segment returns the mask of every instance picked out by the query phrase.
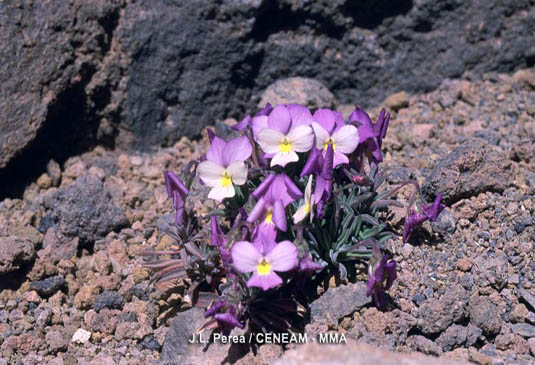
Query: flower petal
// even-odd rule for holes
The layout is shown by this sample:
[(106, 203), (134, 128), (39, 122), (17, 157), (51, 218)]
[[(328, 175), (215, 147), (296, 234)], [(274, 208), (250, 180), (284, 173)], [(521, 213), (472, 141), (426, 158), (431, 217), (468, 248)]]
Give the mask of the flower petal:
[(247, 180), (247, 174), (248, 170), (247, 167), (244, 162), (240, 161), (234, 161), (228, 166), (227, 170), (229, 173), (231, 177), (233, 183), (237, 185), (244, 185)]
[(246, 117), (239, 122), (232, 126), (230, 127), (234, 130), (239, 132), (243, 130), (252, 123), (251, 122), (252, 119), (250, 115), (247, 115)]
[(331, 134), (334, 129), (335, 125), (336, 113), (329, 109), (319, 109), (317, 110), (316, 110), (313, 116), (317, 123), (323, 127), (329, 135)]
[(289, 142), (290, 142), (292, 150), (299, 152), (305, 152), (309, 151), (312, 147), (314, 143), (314, 134), (312, 128), (309, 126), (303, 125), (291, 129), (287, 136)]
[(357, 128), (351, 125), (345, 125), (332, 134), (332, 138), (334, 142), (335, 146), (337, 152), (341, 152), (345, 154), (350, 154), (355, 150), (359, 143), (359, 136)]
[(288, 163), (292, 162), (295, 162), (299, 160), (297, 153), (293, 151), (291, 151), (286, 153), (284, 152), (279, 152), (274, 155), (271, 161), (270, 166), (272, 167), (276, 165), (281, 165), (279, 166), (285, 167)]
[(247, 284), (248, 287), (260, 287), (265, 291), (269, 289), (277, 286), (282, 283), (282, 279), (276, 274), (273, 271), (266, 275), (258, 275), (255, 271), (248, 281)]
[(268, 118), (268, 127), (276, 130), (280, 132), (285, 135), (287, 134), (290, 128), (291, 124), (291, 115), (288, 109), (285, 105), (279, 104), (273, 109)]
[(253, 192), (252, 194), (255, 199), (258, 199), (266, 193), (271, 184), (275, 178), (275, 174), (272, 173), (271, 172)]
[(277, 233), (276, 229), (274, 224), (263, 221), (263, 222), (259, 223), (253, 233), (253, 243), (259, 251), (264, 252), (269, 252), (273, 248), (272, 245), (274, 246)]
[(250, 213), (247, 219), (248, 224), (249, 223), (253, 223), (259, 219), (263, 214), (265, 212), (265, 208), (266, 202), (265, 200), (262, 196), (257, 202), (253, 209)]
[(329, 139), (330, 138), (330, 134), (328, 132), (324, 127), (319, 124), (313, 121), (312, 126), (315, 136), (316, 144), (316, 148), (320, 150), (321, 151), (323, 151), (325, 145)]
[(216, 186), (212, 188), (208, 195), (208, 198), (213, 199), (219, 202), (221, 202), (223, 199), (233, 197), (235, 194), (235, 190), (233, 186), (234, 185), (231, 185), (226, 187), (220, 186)]
[(197, 172), (199, 176), (205, 184), (211, 187), (217, 186), (221, 186), (221, 181), (226, 169), (210, 160), (207, 160), (200, 163), (197, 168)]
[(299, 207), (292, 217), (295, 224), (299, 223), (300, 222), (304, 219), (306, 218), (310, 211), (306, 209), (306, 203), (305, 203)]
[(292, 127), (294, 128), (301, 125), (310, 125), (313, 121), (312, 115), (308, 109), (304, 106), (297, 104), (288, 104), (287, 107), (291, 115), (292, 121)]
[(349, 161), (348, 157), (344, 154), (340, 152), (336, 151), (335, 153), (334, 151), (333, 162), (333, 169), (337, 166), (341, 164), (348, 164), (349, 162)]
[(282, 200), (276, 200), (273, 205), (273, 214), (272, 218), (273, 222), (278, 229), (284, 232), (287, 230), (287, 224), (285, 211)]
[(280, 272), (288, 271), (296, 267), (298, 262), (298, 249), (292, 242), (288, 241), (282, 241), (275, 246), (266, 256), (266, 260), (270, 263), (272, 270)]
[(318, 159), (321, 154), (319, 150), (317, 148), (313, 147), (302, 170), (299, 177), (303, 177), (310, 174), (315, 173), (319, 173), (321, 169), (320, 168), (318, 161)]
[(226, 146), (226, 142), (222, 139), (216, 136), (215, 136), (211, 142), (210, 146), (206, 154), (206, 159), (214, 162), (218, 165), (222, 166), (224, 165), (223, 161), (223, 150), (224, 152)]
[(253, 134), (254, 137), (257, 142), (258, 140), (258, 136), (261, 130), (268, 128), (268, 117), (265, 115), (259, 115), (261, 116), (256, 116), (252, 119), (251, 123)]
[(246, 241), (239, 241), (234, 244), (231, 249), (232, 263), (235, 268), (239, 271), (243, 273), (251, 272), (256, 270), (258, 263), (262, 260), (262, 256), (255, 246), (251, 243)]
[(233, 139), (227, 143), (224, 151), (223, 152), (223, 157), (224, 167), (229, 166), (232, 162), (237, 161), (244, 161), (248, 159), (251, 155), (252, 151), (252, 147), (247, 137), (246, 136), (242, 136), (237, 138)]
[(265, 129), (261, 130), (258, 136), (258, 142), (265, 153), (274, 153), (280, 152), (280, 146), (285, 136), (280, 132), (276, 130), (269, 128)]

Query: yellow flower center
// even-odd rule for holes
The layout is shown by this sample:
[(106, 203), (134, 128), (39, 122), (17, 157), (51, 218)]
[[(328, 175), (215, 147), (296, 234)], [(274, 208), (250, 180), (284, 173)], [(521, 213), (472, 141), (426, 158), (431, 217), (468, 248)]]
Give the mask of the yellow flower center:
[(280, 148), (281, 152), (286, 153), (290, 152), (291, 148), (291, 145), (289, 141), (285, 138), (284, 138), (280, 145)]
[(265, 218), (264, 222), (267, 223), (272, 224), (273, 222), (272, 218), (273, 214), (272, 210), (268, 210), (268, 211)]
[(263, 258), (261, 262), (258, 264), (257, 269), (258, 275), (268, 275), (270, 272), (271, 266), (268, 261), (264, 258)]
[(326, 151), (328, 148), (329, 144), (332, 144), (333, 149), (333, 153), (335, 151), (336, 147), (334, 141), (333, 142), (332, 138), (329, 138), (324, 144), (324, 150)]
[(221, 186), (226, 188), (231, 186), (232, 182), (231, 176), (230, 176), (226, 171), (221, 179)]
[(306, 203), (305, 208), (305, 212), (308, 214), (310, 211), (310, 203)]

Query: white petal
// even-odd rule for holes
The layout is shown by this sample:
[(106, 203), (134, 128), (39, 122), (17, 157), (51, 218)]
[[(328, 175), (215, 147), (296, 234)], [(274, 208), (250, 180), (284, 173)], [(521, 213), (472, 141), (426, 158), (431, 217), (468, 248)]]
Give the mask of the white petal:
[(345, 154), (349, 154), (353, 152), (356, 148), (359, 142), (359, 136), (357, 128), (351, 125), (345, 125), (332, 134), (332, 138), (334, 142), (336, 150)]
[(313, 130), (316, 137), (316, 147), (321, 151), (323, 151), (325, 145), (329, 139), (330, 137), (328, 131), (319, 124), (313, 121), (312, 126)]
[(306, 207), (306, 203), (301, 206), (300, 206), (296, 212), (292, 217), (295, 224), (296, 224), (302, 221), (308, 214)]
[(307, 203), (311, 201), (312, 188), (313, 176), (314, 175), (310, 175), (310, 176), (305, 189), (305, 203)]
[(272, 270), (282, 272), (288, 271), (292, 269), (297, 265), (298, 259), (297, 260), (298, 251), (297, 247), (289, 241), (283, 241), (279, 243), (266, 255), (266, 259), (271, 265)]
[(200, 163), (197, 168), (197, 173), (206, 185), (212, 187), (221, 185), (221, 180), (225, 172), (225, 168), (216, 164), (211, 161), (207, 160)]
[(292, 129), (288, 134), (287, 138), (291, 145), (291, 149), (298, 152), (304, 152), (308, 151), (312, 148), (314, 141), (314, 134), (312, 129), (310, 126), (302, 125)]
[(283, 167), (287, 164), (291, 162), (295, 162), (299, 160), (297, 153), (293, 151), (289, 151), (291, 152), (279, 152), (275, 154), (271, 160), (270, 166), (272, 167), (276, 165), (279, 165)]
[(235, 195), (235, 191), (233, 185), (231, 184), (230, 186), (226, 187), (221, 186), (221, 185), (213, 187), (209, 193), (208, 198), (216, 200), (220, 202), (224, 199), (227, 198), (233, 197)]
[(244, 162), (240, 161), (235, 161), (228, 166), (227, 171), (231, 177), (233, 183), (237, 185), (242, 185), (246, 182), (248, 169)]
[(280, 151), (280, 146), (285, 136), (280, 132), (269, 128), (265, 128), (260, 131), (258, 137), (258, 142), (265, 153), (276, 153)]
[(262, 256), (259, 252), (254, 245), (249, 242), (245, 241), (239, 241), (234, 244), (231, 249), (231, 254), (233, 262), (234, 267), (239, 271), (245, 273), (254, 271), (257, 267), (262, 258)]

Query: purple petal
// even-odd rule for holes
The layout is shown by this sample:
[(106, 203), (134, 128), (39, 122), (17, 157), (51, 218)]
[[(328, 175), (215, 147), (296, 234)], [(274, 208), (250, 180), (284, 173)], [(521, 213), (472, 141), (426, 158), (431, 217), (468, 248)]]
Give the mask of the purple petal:
[(334, 131), (336, 115), (335, 114), (332, 110), (328, 109), (317, 109), (313, 116), (316, 121), (331, 135)]
[(215, 134), (211, 128), (207, 128), (207, 132), (210, 144), (211, 144), (215, 136)]
[(268, 118), (268, 127), (276, 130), (286, 135), (290, 129), (291, 123), (291, 115), (286, 106), (280, 104), (275, 107), (271, 113)]
[(223, 156), (226, 145), (226, 142), (222, 139), (216, 136), (215, 136), (212, 141), (208, 150), (206, 154), (207, 159), (221, 166), (224, 166), (224, 162)]
[[(273, 249), (276, 245), (275, 239), (271, 233), (273, 231), (275, 231), (274, 226), (268, 223), (266, 224), (260, 224), (259, 226), (263, 226), (268, 229), (260, 229), (260, 233), (257, 237), (253, 243), (258, 249), (260, 246), (260, 253), (264, 256)], [(270, 231), (270, 226), (272, 226)]]
[(270, 103), (266, 103), (266, 106), (255, 115), (256, 116), (269, 116), (269, 115), (273, 109), (272, 105)]
[(260, 251), (264, 252), (264, 244), (262, 243), (262, 239), (267, 240), (274, 242), (276, 238), (277, 232), (274, 224), (265, 222), (262, 222), (258, 224), (253, 233), (253, 243)]
[(303, 168), (303, 169), (300, 174), (300, 177), (303, 177), (309, 175), (313, 173), (318, 173), (320, 172), (318, 164), (318, 158), (321, 153), (316, 147), (313, 147)]
[(321, 199), (323, 195), (326, 185), (326, 181), (320, 176), (316, 177), (316, 181), (314, 193), (314, 203), (317, 204)]
[(286, 174), (283, 174), (284, 181), (288, 192), (288, 196), (291, 201), (287, 198), (284, 202), (284, 206), (286, 206), (292, 202), (296, 200), (302, 198), (303, 194), (299, 188), (295, 184)]
[(256, 271), (255, 271), (248, 281), (247, 284), (248, 287), (260, 287), (265, 291), (269, 289), (277, 286), (281, 284), (282, 280), (277, 274), (272, 271), (266, 275), (258, 275)]
[(253, 118), (251, 122), (251, 125), (255, 141), (258, 141), (258, 135), (260, 131), (266, 128), (268, 128), (268, 117), (265, 115), (261, 115)]
[(299, 271), (303, 272), (307, 274), (310, 274), (316, 271), (319, 271), (323, 269), (323, 266), (309, 258), (304, 258), (299, 261)]
[(327, 181), (331, 180), (333, 175), (333, 166), (334, 152), (332, 144), (329, 144), (329, 145), (325, 154), (323, 166), (322, 167), (321, 176)]
[(394, 260), (390, 260), (386, 265), (386, 269), (387, 277), (386, 281), (385, 286), (384, 285), (385, 290), (389, 290), (397, 277), (396, 267), (396, 263)]
[(352, 113), (349, 118), (349, 123), (356, 125), (359, 133), (359, 138), (361, 143), (364, 143), (366, 140), (377, 137), (374, 132), (374, 127), (372, 122), (368, 114), (363, 110), (356, 106), (354, 111)]
[(385, 268), (388, 258), (385, 256), (383, 256), (380, 262), (376, 267), (374, 273), (374, 279), (376, 283), (381, 283), (384, 281), (385, 277)]
[(284, 232), (287, 230), (287, 222), (286, 218), (285, 209), (282, 200), (276, 200), (273, 205), (273, 214), (272, 218), (275, 225), (278, 229)]
[(183, 197), (187, 196), (189, 194), (189, 190), (186, 188), (184, 184), (173, 172), (164, 170), (164, 176), (168, 197), (169, 199), (173, 196), (172, 192), (178, 189), (178, 190)]
[(250, 125), (252, 119), (251, 116), (247, 115), (245, 118), (231, 127), (232, 129), (239, 132), (243, 130), (248, 126)]
[(258, 264), (262, 258), (262, 256), (258, 250), (254, 245), (249, 242), (245, 241), (239, 241), (232, 246), (231, 250), (232, 262), (235, 268), (239, 271), (243, 273), (251, 272), (256, 270)]
[(272, 270), (279, 272), (285, 272), (293, 269), (297, 266), (298, 262), (298, 249), (292, 242), (288, 241), (282, 241), (275, 246), (266, 256), (266, 259), (271, 265)]
[(226, 301), (222, 300), (220, 300), (218, 301), (213, 303), (209, 309), (204, 313), (204, 317), (207, 318), (211, 316), (217, 312), (226, 305)]
[(430, 206), (422, 206), (422, 209), (424, 213), (429, 219), (430, 221), (434, 222), (445, 207), (445, 205), (441, 204), (442, 194), (443, 193), (439, 193), (435, 198), (434, 203)]
[(333, 168), (334, 168), (339, 165), (344, 164), (348, 164), (349, 162), (349, 161), (348, 157), (344, 154), (340, 152), (334, 152), (333, 164)]
[(237, 161), (244, 161), (248, 159), (251, 155), (252, 151), (252, 147), (247, 137), (245, 136), (241, 136), (230, 141), (226, 143), (226, 147), (223, 153), (223, 159), (224, 167), (228, 167), (232, 162)]
[(211, 245), (215, 246), (219, 246), (223, 244), (225, 240), (222, 232), (217, 221), (217, 217), (215, 216), (211, 216)]
[(219, 322), (221, 322), (228, 326), (235, 327), (244, 328), (244, 325), (240, 323), (237, 319), (232, 313), (227, 312), (225, 313), (220, 313), (215, 315), (214, 318)]
[(308, 109), (304, 106), (297, 104), (288, 104), (287, 107), (290, 113), (292, 120), (292, 128), (302, 125), (311, 125), (313, 119), (312, 115)]
[(270, 185), (273, 181), (275, 178), (275, 174), (271, 173), (262, 181), (262, 182), (253, 192), (252, 194), (254, 198), (258, 200), (261, 196), (265, 195)]
[(369, 275), (367, 286), (366, 296), (370, 296), (371, 295), (373, 290), (375, 286), (375, 281), (373, 277), (373, 275)]
[(264, 213), (266, 209), (266, 202), (265, 200), (262, 196), (257, 202), (253, 209), (250, 213), (247, 219), (247, 222), (252, 223), (256, 222)]

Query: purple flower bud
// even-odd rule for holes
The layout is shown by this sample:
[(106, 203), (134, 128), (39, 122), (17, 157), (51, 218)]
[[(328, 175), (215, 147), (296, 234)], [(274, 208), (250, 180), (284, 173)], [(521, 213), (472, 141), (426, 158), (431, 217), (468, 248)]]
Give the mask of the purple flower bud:
[(176, 216), (175, 220), (178, 225), (182, 225), (183, 221), (184, 206), (186, 197), (189, 193), (189, 191), (184, 184), (173, 172), (164, 170), (164, 177), (168, 198), (173, 198), (173, 205), (176, 210)]
[(414, 206), (409, 209), (409, 213), (407, 217), (405, 217), (405, 222), (403, 232), (403, 242), (407, 242), (414, 229), (425, 221), (428, 220), (434, 222), (445, 207), (445, 205), (440, 202), (442, 198), (442, 194), (440, 192), (436, 197), (433, 203), (428, 205), (423, 205), (419, 208)]

